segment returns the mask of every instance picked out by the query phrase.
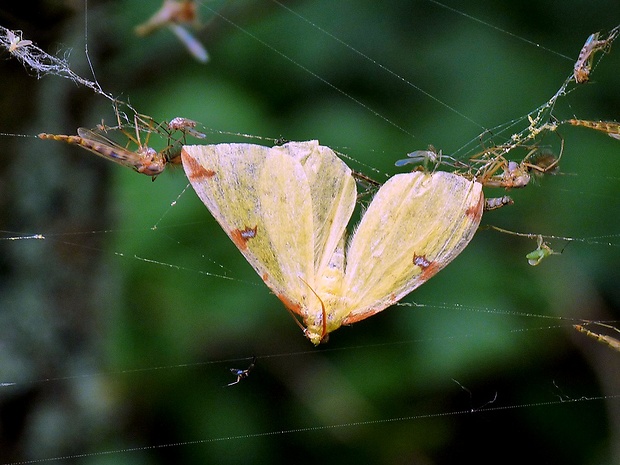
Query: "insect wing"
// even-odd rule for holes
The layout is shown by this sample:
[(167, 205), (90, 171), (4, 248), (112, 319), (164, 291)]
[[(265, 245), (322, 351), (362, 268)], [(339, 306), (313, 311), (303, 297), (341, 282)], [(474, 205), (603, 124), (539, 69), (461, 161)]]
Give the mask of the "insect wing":
[(170, 24), (169, 28), (185, 46), (192, 56), (198, 61), (205, 64), (209, 59), (208, 53), (202, 44), (188, 31), (183, 27), (177, 24)]
[(192, 185), (200, 198), (260, 276), (289, 309), (307, 318), (308, 308), (322, 308), (314, 292), (320, 285), (314, 280), (332, 265), (332, 258), (341, 241), (355, 205), (356, 190), (351, 171), (329, 148), (319, 146), (317, 141), (305, 142), (292, 142), (280, 147), (269, 148), (250, 144), (225, 144), (201, 146), (185, 146), (182, 151), (182, 159), (185, 171)]
[(426, 161), (434, 159), (434, 153), (430, 151), (426, 150), (418, 150), (407, 154), (408, 159), (403, 159), (395, 161), (395, 166), (399, 167), (408, 164), (415, 164), (422, 163)]
[(347, 262), (343, 286), (348, 314), (342, 324), (349, 324), (371, 316), (397, 301), (424, 283), (461, 253), (472, 238), (480, 222), (484, 203), (481, 184), (458, 175), (445, 172), (426, 173), (415, 172), (395, 175), (380, 188), (358, 226), (347, 253)]
[(86, 128), (80, 127), (77, 131), (79, 136), (86, 139), (96, 142), (100, 144), (115, 148), (126, 150), (126, 149), (116, 142), (106, 137), (101, 134)]
[[(78, 128), (78, 134), (83, 141), (78, 144), (99, 156), (140, 172), (145, 163), (140, 154), (131, 151), (121, 146), (115, 142), (89, 129), (83, 128)], [(160, 171), (164, 169), (162, 164), (162, 169), (156, 171)], [(144, 174), (152, 175), (149, 172)]]
[[(198, 196), (255, 270), (272, 290), (279, 296), (286, 296), (292, 307), (300, 306), (302, 280), (298, 278), (308, 279), (312, 271), (306, 266), (312, 255), (312, 217), (309, 187), (301, 166), (293, 160), (283, 156), (272, 155), (269, 148), (248, 144), (221, 144), (201, 146), (185, 146), (182, 150), (182, 161), (186, 174)], [(290, 246), (298, 255), (297, 266), (291, 263), (282, 267), (283, 254), (289, 255), (286, 250), (279, 250), (270, 237), (268, 224), (274, 220), (285, 229), (296, 226), (296, 234), (291, 235), (293, 242)], [(282, 207), (276, 212), (266, 210), (263, 206), (267, 196), (282, 194)], [(265, 176), (272, 176), (274, 188), (269, 192), (262, 192), (260, 179)], [(295, 213), (293, 205), (298, 206)], [(298, 185), (290, 185), (296, 181)]]

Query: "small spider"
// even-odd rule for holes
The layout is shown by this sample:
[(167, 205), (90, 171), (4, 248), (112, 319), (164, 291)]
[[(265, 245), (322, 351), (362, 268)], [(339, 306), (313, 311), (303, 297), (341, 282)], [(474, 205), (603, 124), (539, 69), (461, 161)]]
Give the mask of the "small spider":
[(250, 364), (247, 369), (242, 369), (230, 368), (230, 370), (237, 378), (236, 380), (228, 384), (227, 385), (227, 386), (231, 386), (236, 384), (238, 383), (249, 376), (251, 370), (254, 368), (256, 360), (256, 356), (254, 356)]
[[(552, 153), (541, 150), (537, 147), (532, 148), (520, 162), (507, 160), (501, 153), (507, 150), (502, 147), (496, 147), (485, 151), (482, 155), (482, 161), (487, 160), (485, 164), (478, 170), (477, 180), (487, 187), (502, 187), (506, 189), (517, 188), (522, 188), (528, 185), (531, 179), (531, 172), (540, 175), (557, 171), (559, 161), (562, 155), (564, 142), (561, 138), (560, 154), (556, 158)], [(474, 162), (476, 157), (471, 157)], [(493, 155), (498, 152), (499, 154)]]

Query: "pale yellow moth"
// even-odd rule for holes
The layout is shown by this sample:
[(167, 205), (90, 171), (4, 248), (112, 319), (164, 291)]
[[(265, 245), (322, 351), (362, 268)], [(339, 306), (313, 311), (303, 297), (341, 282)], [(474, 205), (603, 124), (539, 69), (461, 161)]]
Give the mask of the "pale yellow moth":
[(345, 248), (346, 229), (356, 204), (356, 184), (351, 170), (330, 148), (319, 145), (318, 141), (289, 143), (271, 148), (249, 144), (225, 144), (182, 147), (182, 160), (184, 169), (196, 193), (255, 270), (289, 310), (302, 318), (306, 336), (316, 345), (325, 340), (328, 334), (340, 327), (369, 317), (395, 303), (425, 282), (454, 259), (466, 247), (479, 225), (484, 204), (481, 184), (458, 175), (439, 171), (428, 173), (418, 171), (394, 175), (377, 192)]

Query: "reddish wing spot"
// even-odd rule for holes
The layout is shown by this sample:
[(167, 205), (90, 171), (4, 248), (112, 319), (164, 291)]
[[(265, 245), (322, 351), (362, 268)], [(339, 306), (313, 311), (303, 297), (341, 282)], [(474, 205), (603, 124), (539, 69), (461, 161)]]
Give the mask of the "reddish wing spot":
[(191, 181), (198, 181), (202, 179), (207, 179), (212, 177), (216, 174), (215, 171), (211, 170), (205, 168), (199, 163), (183, 149), (181, 155), (184, 164), (187, 168), (188, 176)]
[(293, 302), (284, 295), (282, 294), (277, 294), (277, 297), (282, 301), (286, 308), (295, 313), (301, 315), (301, 307), (299, 303), (295, 303)]
[(414, 254), (413, 259), (413, 264), (420, 267), (422, 270), (421, 280), (425, 281), (429, 279), (437, 273), (440, 269), (437, 263), (429, 261), (424, 255), (420, 255)]
[(479, 200), (476, 205), (469, 207), (466, 211), (466, 216), (471, 218), (474, 222), (478, 223), (482, 217), (484, 202), (484, 197), (482, 193), (481, 194)]
[(422, 280), (425, 281), (429, 279), (437, 273), (440, 269), (439, 265), (435, 262), (432, 262), (427, 268), (423, 270), (421, 277)]
[(246, 227), (242, 230), (238, 229), (232, 230), (231, 235), (232, 239), (237, 247), (241, 250), (245, 250), (247, 247), (247, 242), (251, 239), (255, 238), (257, 233), (257, 225), (252, 228)]

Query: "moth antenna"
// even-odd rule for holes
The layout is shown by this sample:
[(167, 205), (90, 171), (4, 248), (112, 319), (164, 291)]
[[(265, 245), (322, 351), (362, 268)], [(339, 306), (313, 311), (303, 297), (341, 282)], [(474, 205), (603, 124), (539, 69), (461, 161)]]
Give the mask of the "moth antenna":
[(297, 318), (294, 312), (287, 307), (285, 305), (285, 308), (290, 315), (294, 320), (295, 322), (306, 335), (307, 330), (303, 325)]

